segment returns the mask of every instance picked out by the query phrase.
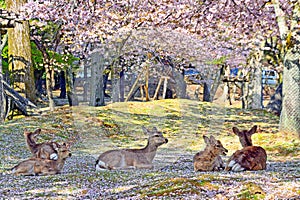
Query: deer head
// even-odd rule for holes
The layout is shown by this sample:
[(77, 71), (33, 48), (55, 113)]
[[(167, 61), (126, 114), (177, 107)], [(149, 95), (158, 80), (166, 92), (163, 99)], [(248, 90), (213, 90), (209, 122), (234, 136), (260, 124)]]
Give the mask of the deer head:
[(255, 132), (256, 134), (257, 128), (256, 124), (255, 126), (254, 126), (249, 130), (244, 130), (240, 131), (237, 127), (233, 127), (233, 129), (232, 129), (235, 135), (236, 134), (239, 138), (239, 140), (242, 146), (243, 147), (252, 146), (252, 141), (251, 137)]

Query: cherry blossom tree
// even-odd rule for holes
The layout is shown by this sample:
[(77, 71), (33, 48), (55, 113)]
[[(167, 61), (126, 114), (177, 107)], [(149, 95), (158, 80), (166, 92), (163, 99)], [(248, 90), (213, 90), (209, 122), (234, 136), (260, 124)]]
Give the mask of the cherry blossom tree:
[[(92, 44), (98, 43), (102, 44), (112, 39), (118, 33), (125, 30), (129, 31), (144, 27), (161, 28), (168, 30), (183, 30), (187, 34), (192, 34), (197, 36), (206, 51), (214, 58), (226, 56), (228, 64), (235, 65), (246, 64), (247, 58), (251, 52), (261, 51), (261, 44), (267, 38), (274, 36), (280, 36), (283, 46), (284, 54), (284, 88), (296, 88), (288, 93), (287, 89), (283, 89), (285, 94), (283, 104), (283, 111), (281, 117), (281, 126), (283, 131), (289, 130), (299, 133), (299, 101), (299, 60), (296, 52), (299, 41), (299, 27), (297, 19), (299, 19), (299, 1), (273, 0), (200, 0), (194, 1), (186, 0), (178, 1), (172, 0), (168, 1), (162, 0), (153, 1), (149, 0), (142, 1), (136, 0), (114, 2), (107, 0), (103, 1), (91, 0), (87, 1), (77, 0), (54, 0), (50, 1), (30, 0), (24, 10), (28, 17), (38, 19), (41, 23), (49, 21), (62, 24), (61, 45), (67, 45), (75, 53), (86, 56)], [(259, 60), (251, 63), (259, 63)], [(260, 59), (260, 55), (255, 57)]]

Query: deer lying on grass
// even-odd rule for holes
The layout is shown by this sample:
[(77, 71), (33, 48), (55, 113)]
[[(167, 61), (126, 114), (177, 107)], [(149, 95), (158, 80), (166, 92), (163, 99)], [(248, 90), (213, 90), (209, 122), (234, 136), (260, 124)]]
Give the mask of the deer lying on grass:
[(152, 131), (147, 129), (143, 126), (142, 128), (145, 134), (149, 135), (147, 145), (141, 149), (130, 149), (110, 150), (105, 152), (100, 155), (96, 162), (96, 171), (105, 170), (130, 169), (151, 169), (154, 167), (152, 162), (156, 154), (157, 148), (163, 144), (168, 143), (168, 139), (162, 136), (162, 132), (158, 131), (155, 126)]
[(28, 147), (32, 154), (37, 158), (47, 159), (56, 160), (58, 159), (58, 155), (56, 150), (60, 145), (56, 142), (46, 142), (37, 144), (36, 141), (36, 136), (40, 134), (41, 133), (41, 129), (38, 129), (33, 132), (24, 132), (25, 139)]
[(224, 148), (220, 141), (215, 139), (214, 136), (210, 136), (210, 138), (206, 137), (208, 136), (203, 136), (203, 138), (206, 144), (206, 146), (204, 150), (199, 152), (195, 154), (193, 158), (194, 170), (197, 171), (219, 171), (225, 167), (224, 163), (220, 155), (225, 155), (229, 151), (228, 150)]
[(68, 157), (71, 157), (71, 153), (69, 149), (69, 145), (65, 144), (62, 145), (58, 148), (56, 150), (58, 153), (58, 159), (56, 160), (45, 159), (39, 158), (30, 158), (19, 163), (19, 164), (12, 168), (12, 173), (16, 175), (52, 175), (60, 173), (64, 165), (65, 161)]
[(253, 146), (251, 136), (256, 132), (257, 128), (257, 126), (253, 126), (249, 131), (245, 130), (241, 131), (237, 128), (233, 126), (233, 132), (238, 136), (243, 149), (239, 150), (236, 151), (229, 159), (226, 166), (225, 170), (230, 171), (235, 171), (256, 170), (262, 170), (266, 169), (266, 164), (267, 156), (266, 152), (262, 147), (258, 146)]

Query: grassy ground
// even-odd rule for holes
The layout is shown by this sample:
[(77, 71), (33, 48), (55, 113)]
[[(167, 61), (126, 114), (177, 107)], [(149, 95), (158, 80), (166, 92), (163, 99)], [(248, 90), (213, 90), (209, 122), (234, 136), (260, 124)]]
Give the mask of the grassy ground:
[[(0, 173), (2, 173), (0, 185), (0, 198), (32, 199), (295, 199), (300, 198), (299, 168), (300, 160), (299, 146), (300, 142), (296, 135), (278, 132), (278, 117), (274, 116), (263, 111), (253, 111), (224, 107), (213, 104), (190, 100), (158, 100), (160, 101), (117, 103), (111, 104), (104, 107), (60, 107), (51, 113), (45, 112), (38, 116), (15, 119), (0, 125), (0, 159)], [(224, 160), (236, 150), (241, 148), (237, 137), (232, 132), (232, 127), (236, 126), (241, 129), (249, 129), (255, 124), (259, 126), (259, 132), (253, 136), (254, 145), (259, 145), (266, 149), (268, 156), (267, 171), (234, 173), (228, 172), (212, 172), (202, 173), (193, 171), (192, 160), (193, 155), (204, 147), (203, 134), (212, 135), (221, 140), (223, 144), (229, 151)], [(53, 176), (21, 177), (16, 177), (10, 174), (8, 169), (30, 156), (23, 137), (23, 130), (33, 131), (37, 128), (42, 128), (43, 132), (39, 141), (54, 140), (60, 142), (64, 141), (73, 143), (72, 150), (73, 156), (67, 161), (62, 174)], [(169, 139), (169, 143), (160, 147), (154, 161), (155, 169), (151, 170), (94, 172), (95, 160), (100, 153), (110, 149), (131, 147), (140, 148), (146, 145), (146, 137), (142, 132), (142, 125), (150, 128), (154, 126), (163, 131), (165, 136)]]

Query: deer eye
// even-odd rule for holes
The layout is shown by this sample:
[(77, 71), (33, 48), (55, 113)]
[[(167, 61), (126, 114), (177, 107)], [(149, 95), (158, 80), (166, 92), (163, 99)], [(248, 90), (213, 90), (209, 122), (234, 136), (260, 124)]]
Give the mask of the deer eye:
[(154, 137), (161, 137), (159, 135), (155, 135)]

